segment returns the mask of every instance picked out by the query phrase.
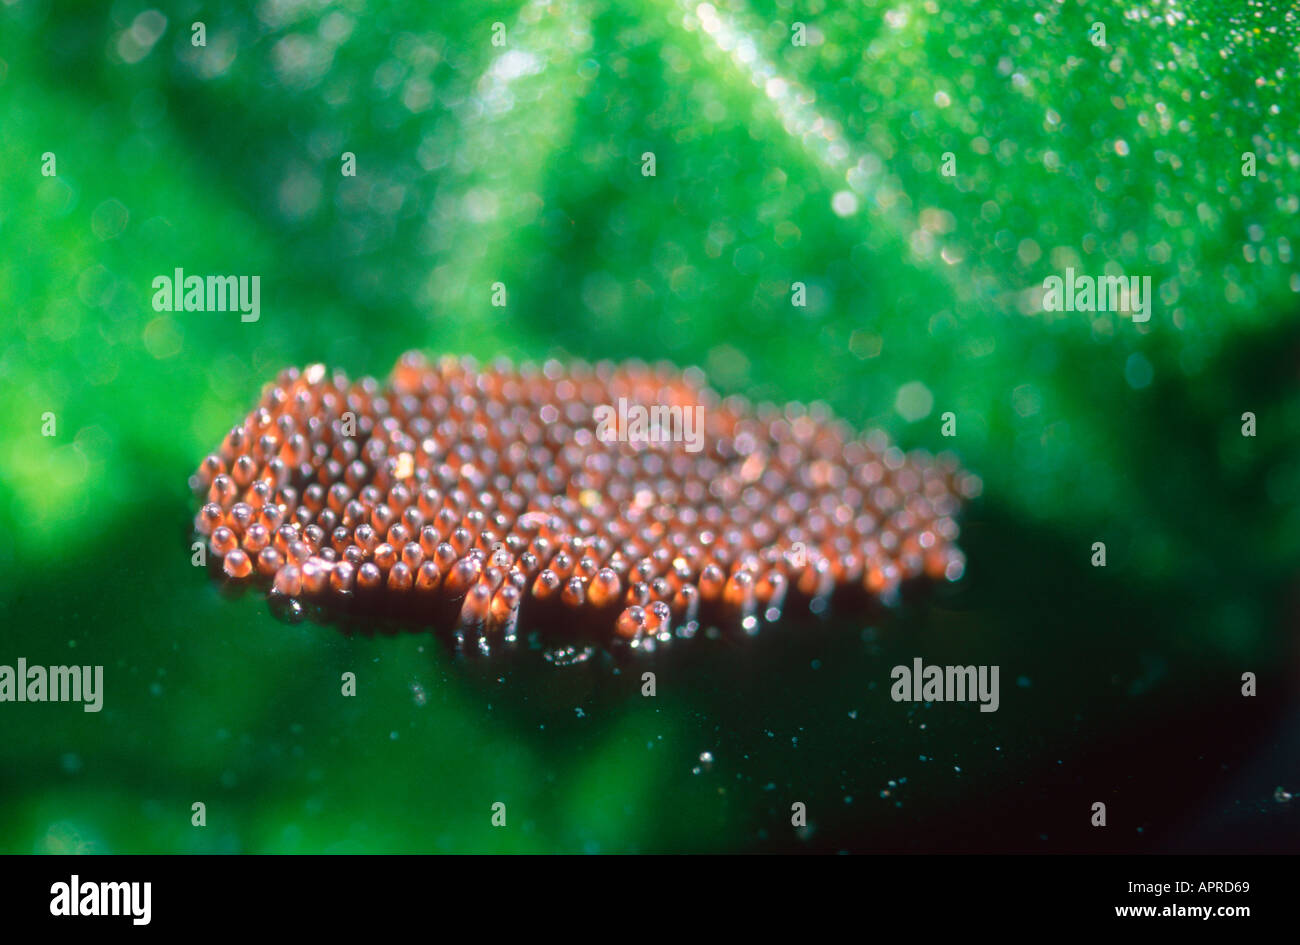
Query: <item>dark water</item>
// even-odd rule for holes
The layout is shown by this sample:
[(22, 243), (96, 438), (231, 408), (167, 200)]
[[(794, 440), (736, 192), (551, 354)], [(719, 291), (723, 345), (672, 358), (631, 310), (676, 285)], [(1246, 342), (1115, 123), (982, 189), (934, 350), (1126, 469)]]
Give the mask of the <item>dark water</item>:
[[(696, 639), (642, 662), (601, 657), (560, 669), (526, 646), (500, 659), (467, 659), (426, 633), (345, 634), (316, 624), (278, 622), (256, 592), (231, 598), (185, 555), (181, 526), (174, 553), (147, 552), (174, 507), (142, 506), (111, 532), (140, 539), (87, 549), (61, 573), (25, 584), (8, 613), (12, 653), (33, 662), (104, 664), (104, 709), (96, 715), (69, 704), (7, 705), (0, 846), (9, 851), (79, 848), (110, 851), (719, 850), (808, 851), (1290, 849), (1297, 835), (1299, 803), (1274, 800), (1275, 787), (1299, 787), (1297, 703), (1282, 687), (1282, 669), (1293, 656), (1280, 650), (1249, 666), (1198, 650), (1188, 604), (1131, 593), (1118, 570), (1090, 568), (1086, 554), (1014, 523), (989, 504), (976, 505), (964, 532), (971, 565), (965, 580), (869, 624), (845, 615), (792, 622), (747, 641)], [(893, 702), (890, 670), (919, 656), (928, 664), (998, 665), (1001, 707), (983, 714), (975, 704)], [(1259, 672), (1259, 697), (1242, 698), (1240, 673)], [(1097, 801), (1107, 805), (1107, 827), (1089, 825)], [(642, 696), (642, 672), (655, 672), (656, 696)], [(191, 826), (193, 803), (206, 804), (206, 827)], [(356, 696), (342, 696), (342, 673), (356, 675)], [(791, 826), (795, 803), (805, 804), (807, 827)], [(497, 802), (505, 803), (506, 827), (491, 824)]]

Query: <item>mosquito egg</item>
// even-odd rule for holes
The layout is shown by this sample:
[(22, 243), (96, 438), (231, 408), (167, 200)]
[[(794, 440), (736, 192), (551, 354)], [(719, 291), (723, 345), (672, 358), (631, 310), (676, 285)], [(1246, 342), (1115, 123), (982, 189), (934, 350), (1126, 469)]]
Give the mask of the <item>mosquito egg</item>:
[[(703, 386), (702, 373), (659, 364), (518, 366), (404, 354), (387, 382), (327, 373), (323, 366), (280, 371), (257, 406), (201, 460), (192, 480), (199, 501), (194, 524), (229, 577), (265, 580), (280, 601), (332, 590), (321, 606), (344, 606), (357, 616), (396, 614), (440, 622), (443, 629), (512, 637), (536, 626), (557, 630), (587, 646), (623, 640), (644, 651), (675, 636), (691, 637), (704, 621), (753, 632), (759, 619), (777, 622), (793, 608), (820, 612), (839, 599), (841, 587), (891, 602), (905, 581), (957, 581), (965, 569), (955, 516), (982, 486), (949, 455), (906, 454), (877, 432), (858, 437), (823, 406), (754, 407), (740, 397), (720, 398)], [(635, 439), (629, 413), (664, 407), (695, 411), (703, 448), (690, 450), (668, 421), (665, 437)], [(625, 411), (610, 437), (597, 435), (602, 406)]]

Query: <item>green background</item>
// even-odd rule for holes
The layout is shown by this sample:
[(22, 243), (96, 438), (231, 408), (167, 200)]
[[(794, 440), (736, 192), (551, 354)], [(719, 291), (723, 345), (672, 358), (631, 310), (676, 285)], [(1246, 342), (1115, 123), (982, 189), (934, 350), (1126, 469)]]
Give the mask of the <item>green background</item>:
[[(344, 2), (178, 3), (0, 0), (0, 479), (0, 662), (104, 664), (105, 707), (0, 704), (0, 850), (117, 852), (1252, 849), (1292, 844), (1297, 804), (1273, 800), (1275, 786), (1300, 791), (1300, 717), (1294, 699), (1297, 612), (1300, 247), (1300, 19), (1288, 3), (808, 2)], [(858, 427), (881, 426), (907, 447), (954, 448), (986, 484), (964, 525), (967, 579), (893, 615), (797, 623), (742, 646), (701, 640), (657, 661), (658, 697), (640, 697), (640, 668), (599, 660), (561, 671), (530, 652), (492, 663), (466, 662), (423, 634), (348, 638), (324, 626), (279, 624), (256, 593), (232, 600), (191, 559), (189, 474), (282, 366), (317, 362), (382, 377), (408, 348), (491, 357), (663, 358), (703, 367), (717, 389), (771, 399), (824, 400)], [(888, 670), (911, 659), (1001, 666), (1002, 709), (892, 703)], [(1150, 275), (1157, 294), (1151, 319), (1039, 311), (1034, 288), (1071, 265), (1082, 274)], [(262, 276), (262, 315), (153, 312), (151, 281), (174, 270)], [(1110, 827), (1089, 828), (1090, 804), (1107, 802)], [(1240, 697), (1244, 671), (1260, 674), (1260, 697)], [(1107, 542), (1107, 568), (1089, 567), (1092, 542)], [(809, 827), (790, 827), (791, 803), (807, 804)], [(341, 673), (357, 673), (357, 697), (340, 696)], [(939, 436), (944, 411), (958, 416), (955, 440)], [(190, 826), (193, 802), (207, 804), (207, 827)], [(494, 802), (507, 803), (508, 826), (490, 826)], [(791, 306), (792, 283), (807, 285), (807, 307)], [(1258, 436), (1241, 436), (1243, 412), (1257, 415)], [(190, 45), (193, 22), (206, 24), (207, 47)], [(492, 283), (507, 285), (508, 305), (491, 306)], [(356, 178), (339, 173), (345, 151), (356, 154)]]

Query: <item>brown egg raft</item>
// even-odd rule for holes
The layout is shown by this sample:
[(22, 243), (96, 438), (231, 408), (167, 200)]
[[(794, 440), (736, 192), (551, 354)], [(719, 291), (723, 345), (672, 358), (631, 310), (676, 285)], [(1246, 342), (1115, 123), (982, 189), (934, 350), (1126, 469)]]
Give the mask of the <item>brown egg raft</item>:
[(487, 653), (529, 638), (551, 653), (627, 649), (645, 652), (701, 633), (743, 637), (787, 615), (894, 603), (905, 584), (957, 580), (965, 569), (955, 516), (981, 485), (949, 455), (905, 454), (878, 431), (860, 437), (821, 404), (756, 405), (709, 390), (700, 371), (634, 362), (479, 366), (474, 360), (407, 353), (385, 383), (328, 372), (322, 365), (286, 370), (265, 387), (260, 403), (201, 464), (191, 483), (202, 504), (194, 523), (228, 581), (268, 586), (273, 608), (292, 617), (305, 613), (362, 629), (396, 623), (446, 632), (466, 651)]

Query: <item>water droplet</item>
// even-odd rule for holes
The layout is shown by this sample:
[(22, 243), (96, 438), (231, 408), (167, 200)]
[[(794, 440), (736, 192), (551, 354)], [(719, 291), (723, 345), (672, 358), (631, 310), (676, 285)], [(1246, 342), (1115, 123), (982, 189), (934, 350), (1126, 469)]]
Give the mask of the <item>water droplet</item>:
[(543, 655), (546, 660), (557, 667), (567, 667), (581, 664), (589, 660), (595, 654), (595, 648), (591, 646), (582, 647), (564, 646), (545, 650)]
[(857, 196), (849, 190), (836, 192), (832, 198), (832, 210), (838, 217), (849, 217), (856, 213), (859, 205)]

